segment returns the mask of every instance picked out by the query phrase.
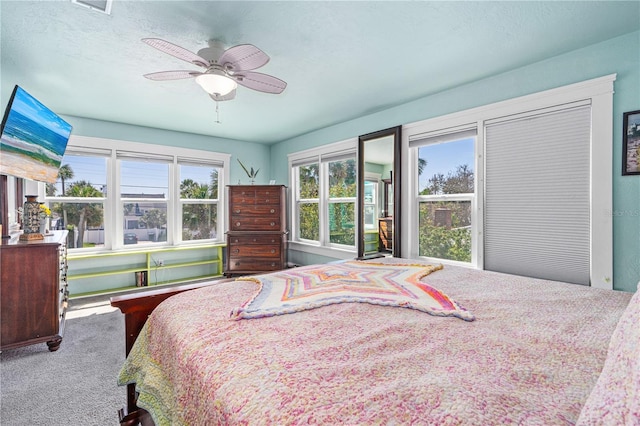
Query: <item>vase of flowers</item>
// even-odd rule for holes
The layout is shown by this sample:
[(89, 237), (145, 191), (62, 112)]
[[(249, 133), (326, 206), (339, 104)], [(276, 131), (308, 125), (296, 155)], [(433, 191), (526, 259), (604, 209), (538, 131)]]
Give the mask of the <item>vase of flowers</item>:
[(41, 234), (49, 234), (50, 229), (50, 225), (51, 211), (44, 203), (40, 203), (40, 228), (39, 230)]

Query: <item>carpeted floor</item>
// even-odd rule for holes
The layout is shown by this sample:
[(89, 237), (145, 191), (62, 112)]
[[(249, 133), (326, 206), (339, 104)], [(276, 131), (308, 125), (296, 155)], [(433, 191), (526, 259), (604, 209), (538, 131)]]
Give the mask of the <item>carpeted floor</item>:
[(71, 300), (62, 344), (57, 352), (49, 352), (45, 343), (4, 351), (0, 355), (0, 422), (1, 426), (48, 425), (66, 425), (101, 426), (118, 424), (117, 410), (125, 405), (126, 389), (116, 385), (117, 374), (125, 358), (124, 339), (124, 318), (121, 313), (110, 306), (108, 296)]

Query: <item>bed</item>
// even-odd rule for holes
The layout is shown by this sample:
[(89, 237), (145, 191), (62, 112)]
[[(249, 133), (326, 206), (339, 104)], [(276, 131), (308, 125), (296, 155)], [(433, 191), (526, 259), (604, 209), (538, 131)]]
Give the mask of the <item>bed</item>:
[[(469, 425), (515, 424), (542, 425), (640, 424), (640, 297), (634, 294), (452, 266), (442, 267), (406, 259), (309, 266), (269, 274), (154, 291), (149, 294), (113, 297), (111, 302), (125, 313), (128, 355), (117, 382), (128, 387), (128, 410), (121, 412), (121, 424), (191, 425), (236, 424), (386, 424)], [(372, 284), (375, 294), (361, 293), (362, 281), (377, 274), (386, 282)], [(418, 288), (429, 294), (429, 304), (406, 303)], [(287, 302), (279, 306), (271, 298), (286, 288)], [(318, 294), (302, 293), (321, 286), (326, 288)], [(313, 283), (311, 276), (322, 276), (321, 284)]]

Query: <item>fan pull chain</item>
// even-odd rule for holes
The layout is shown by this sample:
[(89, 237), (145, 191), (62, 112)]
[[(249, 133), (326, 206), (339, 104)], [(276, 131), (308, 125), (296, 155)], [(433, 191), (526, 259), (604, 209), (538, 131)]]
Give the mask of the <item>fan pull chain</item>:
[(216, 105), (216, 123), (221, 124), (220, 118), (219, 115), (219, 102), (217, 101), (215, 101)]

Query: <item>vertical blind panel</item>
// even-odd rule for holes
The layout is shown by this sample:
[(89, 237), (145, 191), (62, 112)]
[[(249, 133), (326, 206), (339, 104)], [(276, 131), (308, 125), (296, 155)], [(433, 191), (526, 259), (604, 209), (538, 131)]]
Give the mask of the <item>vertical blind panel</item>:
[(591, 109), (587, 106), (486, 126), (486, 172), (484, 242), (485, 269), (525, 276), (589, 285), (590, 255), (590, 162)]

